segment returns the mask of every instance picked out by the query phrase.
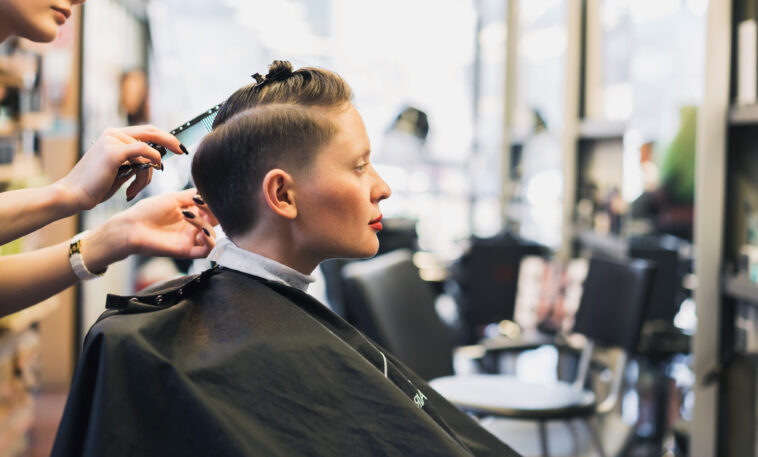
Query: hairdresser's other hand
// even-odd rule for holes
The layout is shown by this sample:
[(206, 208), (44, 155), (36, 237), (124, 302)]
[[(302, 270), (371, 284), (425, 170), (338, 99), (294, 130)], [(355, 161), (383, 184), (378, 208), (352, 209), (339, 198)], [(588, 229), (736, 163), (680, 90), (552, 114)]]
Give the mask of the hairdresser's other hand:
[[(134, 174), (121, 178), (116, 177), (119, 166), (126, 163), (144, 163), (149, 162), (161, 167), (161, 157), (159, 152), (145, 143), (150, 142), (159, 144), (178, 154), (182, 154), (183, 150), (178, 140), (172, 135), (151, 125), (141, 125), (121, 128), (110, 128), (105, 130), (70, 172), (57, 183), (72, 200), (72, 204), (80, 211), (92, 208), (99, 203), (111, 197)], [(126, 194), (128, 201), (139, 193), (150, 181), (152, 174), (152, 168), (147, 168), (136, 172), (136, 177), (127, 190)]]
[(215, 233), (212, 227), (218, 223), (206, 206), (193, 199), (197, 194), (195, 188), (178, 192), (151, 197), (140, 201), (128, 209), (113, 216), (91, 234), (92, 240), (84, 242), (82, 254), (88, 267), (92, 263), (91, 271), (98, 271), (109, 264), (122, 259), (131, 254), (140, 254), (150, 256), (163, 256), (177, 258), (201, 258), (207, 256), (215, 244)]

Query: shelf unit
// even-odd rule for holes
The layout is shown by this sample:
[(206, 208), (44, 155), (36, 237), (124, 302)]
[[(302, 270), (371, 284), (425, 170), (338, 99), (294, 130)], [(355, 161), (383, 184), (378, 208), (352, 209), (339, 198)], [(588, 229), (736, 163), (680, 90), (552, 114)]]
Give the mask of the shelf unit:
[(754, 125), (758, 124), (758, 104), (753, 105), (739, 106), (730, 107), (728, 121), (730, 125), (734, 126), (745, 125)]
[[(578, 220), (578, 203), (583, 199), (593, 200), (594, 210), (612, 197), (614, 187), (620, 196), (624, 194), (626, 184), (623, 169), (630, 158), (626, 153), (643, 145), (635, 143), (643, 140), (638, 120), (638, 111), (632, 108), (627, 120), (612, 120), (623, 117), (619, 111), (607, 112), (597, 109), (598, 101), (605, 96), (602, 78), (602, 50), (599, 44), (605, 38), (600, 32), (602, 0), (566, 1), (566, 28), (564, 88), (562, 125), (551, 133), (560, 135), (560, 145), (563, 155), (563, 191), (560, 252), (556, 252), (561, 259), (567, 260), (579, 253), (576, 248), (584, 241), (596, 241), (601, 237), (615, 237), (642, 233), (650, 224), (645, 225), (647, 221), (631, 221), (626, 217), (613, 218), (609, 228), (599, 227), (596, 236), (586, 236), (585, 229), (594, 224), (594, 220)], [(501, 199), (508, 205), (522, 208), (526, 205), (511, 192), (519, 187), (516, 183), (522, 178), (517, 172), (519, 163), (532, 134), (521, 124), (515, 125), (513, 120), (517, 102), (517, 85), (521, 76), (517, 59), (520, 35), (518, 15), (525, 2), (513, 0), (509, 3), (507, 35), (509, 56), (506, 61), (506, 98), (503, 158), (504, 193)], [(505, 227), (512, 222), (518, 222), (523, 210), (505, 208)], [(662, 140), (659, 130), (644, 138)], [(612, 251), (618, 251), (618, 246), (611, 246)], [(630, 74), (628, 84), (634, 83)], [(688, 237), (683, 231), (679, 236)]]
[[(758, 285), (751, 283), (743, 273), (735, 273), (740, 248), (747, 240), (747, 210), (758, 210), (758, 104), (737, 105), (738, 56), (740, 52), (737, 34), (738, 26), (750, 10), (755, 10), (754, 0), (733, 0), (722, 2), (710, 2), (708, 12), (705, 97), (698, 118), (695, 241), (696, 273), (699, 280), (695, 295), (698, 308), (698, 325), (694, 348), (696, 373), (695, 418), (690, 448), (698, 450), (696, 455), (733, 457), (758, 456), (758, 408), (756, 386), (758, 379), (758, 355), (739, 349), (742, 331), (758, 325), (753, 309), (758, 305)], [(715, 372), (721, 376), (709, 378), (707, 374)]]
[(584, 119), (580, 121), (578, 131), (578, 138), (581, 140), (613, 140), (622, 141), (627, 129), (627, 122), (623, 121), (600, 121), (588, 119)]
[[(78, 27), (81, 8), (74, 8), (72, 17), (60, 30), (58, 39), (43, 46), (21, 39), (11, 38), (0, 44), (0, 80), (9, 90), (2, 95), (0, 117), (0, 191), (47, 184), (64, 176), (73, 166), (77, 157), (78, 134), (76, 129), (63, 130), (62, 126), (75, 125), (79, 116), (78, 77)], [(0, 441), (3, 455), (22, 455), (28, 443), (28, 432), (33, 423), (35, 393), (44, 387), (59, 388), (67, 386), (72, 376), (74, 363), (74, 316), (75, 290), (71, 288), (40, 303), (0, 319)], [(61, 242), (76, 234), (76, 218), (68, 218), (49, 225), (3, 247), (4, 254), (24, 252)], [(63, 62), (73, 62), (70, 66), (59, 66)]]
[(750, 304), (758, 307), (758, 284), (753, 283), (745, 275), (725, 275), (723, 281), (723, 294), (730, 299)]
[[(565, 53), (564, 99), (554, 101), (563, 105), (563, 122), (559, 126), (560, 146), (563, 153), (563, 190), (560, 251), (556, 255), (565, 261), (584, 251), (601, 252), (605, 255), (622, 256), (629, 255), (629, 234), (643, 233), (644, 224), (626, 219), (617, 220), (619, 227), (602, 231), (593, 231), (595, 218), (577, 218), (580, 200), (590, 197), (595, 208), (604, 202), (614, 185), (623, 196), (625, 183), (622, 169), (632, 155), (627, 153), (641, 148), (643, 140), (662, 140), (669, 139), (663, 128), (655, 129), (639, 120), (650, 112), (639, 108), (644, 103), (635, 98), (630, 105), (630, 113), (606, 108), (601, 99), (614, 92), (604, 90), (599, 60), (604, 57), (600, 44), (605, 37), (599, 25), (608, 17), (602, 17), (602, 0), (566, 1), (567, 9), (565, 26), (566, 40), (561, 46)], [(520, 180), (514, 166), (527, 148), (530, 134), (513, 122), (520, 74), (517, 61), (520, 31), (517, 18), (519, 10), (528, 0), (513, 1), (509, 3), (507, 36), (508, 54), (506, 80), (505, 137), (502, 162), (508, 166), (503, 173), (506, 184)], [(715, 403), (708, 390), (704, 397), (698, 388), (697, 414), (705, 418), (693, 426), (694, 455), (715, 456), (715, 449), (709, 450), (715, 441)], [(713, 352), (702, 348), (694, 357), (711, 361)], [(521, 211), (511, 208), (505, 221), (516, 220)], [(707, 363), (700, 361), (694, 369), (700, 377)], [(503, 202), (514, 202), (513, 195), (504, 192)], [(631, 73), (622, 82), (637, 84)], [(713, 346), (718, 340), (707, 336), (706, 340)], [(657, 106), (658, 100), (648, 100), (649, 106)], [(708, 308), (697, 314), (708, 316)], [(514, 206), (522, 206), (524, 201), (515, 201)], [(683, 261), (693, 258), (688, 252)], [(517, 185), (509, 185), (508, 189), (516, 189)], [(707, 318), (700, 326), (708, 326)], [(644, 91), (644, 87), (632, 90)], [(593, 189), (593, 182), (599, 185)]]
[(27, 180), (42, 174), (41, 164), (38, 158), (24, 155), (18, 155), (11, 163), (0, 165), (0, 187), (5, 183), (20, 180)]

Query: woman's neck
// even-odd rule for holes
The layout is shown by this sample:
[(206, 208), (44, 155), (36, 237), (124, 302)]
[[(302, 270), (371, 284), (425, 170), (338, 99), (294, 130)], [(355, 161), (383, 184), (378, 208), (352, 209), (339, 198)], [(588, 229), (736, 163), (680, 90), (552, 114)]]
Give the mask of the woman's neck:
[(260, 255), (276, 261), (306, 275), (310, 275), (316, 268), (320, 261), (315, 259), (307, 259), (297, 244), (287, 239), (283, 236), (276, 237), (271, 235), (271, 233), (282, 233), (274, 231), (267, 231), (264, 235), (262, 230), (254, 230), (249, 233), (241, 236), (230, 237), (237, 246), (243, 249)]

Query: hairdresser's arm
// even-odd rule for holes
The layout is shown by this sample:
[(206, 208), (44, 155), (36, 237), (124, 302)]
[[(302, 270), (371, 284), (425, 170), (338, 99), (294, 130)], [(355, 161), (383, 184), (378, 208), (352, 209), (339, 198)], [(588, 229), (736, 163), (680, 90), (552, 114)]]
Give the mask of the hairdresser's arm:
[[(179, 142), (175, 137), (152, 126), (146, 125), (105, 130), (93, 145), (69, 173), (59, 181), (45, 187), (19, 190), (0, 193), (0, 245), (29, 233), (59, 219), (73, 215), (83, 210), (88, 209), (109, 198), (132, 176), (117, 178), (118, 167), (126, 162), (137, 163), (151, 162), (157, 164), (161, 164), (161, 157), (158, 151), (144, 143), (148, 141), (160, 144), (177, 153), (182, 153)], [(152, 168), (136, 172), (136, 177), (127, 190), (127, 198), (131, 199), (150, 182)]]
[[(130, 208), (113, 216), (98, 228), (90, 232), (82, 238), (81, 251), (84, 262), (90, 271), (101, 271), (111, 264), (135, 253), (146, 255), (191, 258), (205, 257), (216, 243), (212, 226), (218, 223), (205, 206), (197, 204), (192, 198), (197, 192), (193, 189), (185, 191), (153, 197), (141, 201)], [(68, 254), (69, 242), (64, 242), (46, 248), (22, 254), (0, 257), (0, 316), (15, 312), (51, 296), (78, 282), (69, 262)], [(187, 211), (196, 217), (187, 217)]]

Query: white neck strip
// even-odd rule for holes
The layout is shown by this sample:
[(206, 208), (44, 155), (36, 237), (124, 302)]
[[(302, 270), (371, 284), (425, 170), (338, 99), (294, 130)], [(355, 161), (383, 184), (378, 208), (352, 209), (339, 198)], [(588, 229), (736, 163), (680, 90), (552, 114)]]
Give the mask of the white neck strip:
[(225, 237), (217, 240), (216, 246), (208, 256), (208, 259), (215, 262), (221, 266), (266, 279), (282, 283), (306, 292), (309, 285), (315, 281), (314, 277), (302, 273), (276, 261), (255, 253), (242, 249), (232, 242), (229, 238)]

